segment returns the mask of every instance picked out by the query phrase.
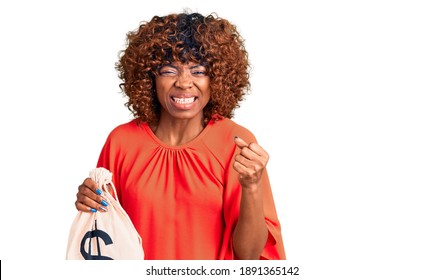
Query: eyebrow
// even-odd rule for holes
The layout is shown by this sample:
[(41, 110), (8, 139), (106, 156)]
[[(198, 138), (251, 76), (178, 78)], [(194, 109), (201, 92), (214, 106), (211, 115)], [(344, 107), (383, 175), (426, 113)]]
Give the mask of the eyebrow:
[[(160, 69), (164, 67), (169, 67), (173, 68), (177, 70), (180, 68), (172, 64), (166, 64), (159, 67), (159, 69)], [(202, 67), (207, 68), (203, 65), (201, 64), (198, 64), (194, 65), (188, 68), (191, 70), (197, 68)]]
[(203, 65), (201, 64), (197, 64), (195, 65), (190, 67), (190, 69), (194, 69), (200, 67), (202, 67), (207, 68)]

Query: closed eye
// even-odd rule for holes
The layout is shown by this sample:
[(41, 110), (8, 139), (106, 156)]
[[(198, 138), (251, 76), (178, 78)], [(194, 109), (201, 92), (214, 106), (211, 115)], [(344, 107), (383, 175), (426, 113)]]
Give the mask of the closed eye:
[(206, 70), (202, 70), (204, 71), (192, 71), (191, 73), (194, 75), (201, 76), (205, 76), (206, 74)]
[(176, 75), (176, 72), (174, 71), (160, 71), (159, 74), (163, 76), (169, 76)]
[(158, 73), (163, 76), (170, 76), (175, 75), (179, 72), (178, 71), (175, 67), (168, 66), (164, 66), (160, 68)]
[(206, 67), (205, 67), (201, 65), (195, 65), (190, 68), (192, 76), (193, 75), (199, 76), (203, 76), (207, 75), (207, 71)]

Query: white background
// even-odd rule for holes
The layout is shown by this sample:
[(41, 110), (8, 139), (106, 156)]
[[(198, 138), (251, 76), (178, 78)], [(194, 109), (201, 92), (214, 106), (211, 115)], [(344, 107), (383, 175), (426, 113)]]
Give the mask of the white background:
[(442, 204), (443, 128), (443, 10), (436, 1), (268, 1), (260, 3), (256, 1), (45, 1), (3, 1), (0, 5), (0, 106), (1, 136), (0, 140), (1, 208), (0, 255), (2, 262), (2, 279), (23, 279), (28, 276), (56, 276), (89, 279), (93, 276), (114, 279), (127, 275), (132, 279), (147, 279), (142, 272), (150, 263), (140, 263), (135, 269), (126, 264), (91, 266), (64, 261), (69, 228), (76, 213), (74, 204), (77, 187), (95, 165), (106, 136), (113, 127), (130, 119), (114, 68), (118, 51), (124, 48), (125, 34), (153, 16), (182, 11), (186, 8), (205, 14), (214, 12), (236, 24), (245, 39), (253, 69), (251, 73), (252, 92), (237, 112), (234, 120), (250, 129), (271, 155), (268, 167), (278, 213), (281, 221), (289, 266), (299, 266), (302, 279), (442, 279), (443, 247)]

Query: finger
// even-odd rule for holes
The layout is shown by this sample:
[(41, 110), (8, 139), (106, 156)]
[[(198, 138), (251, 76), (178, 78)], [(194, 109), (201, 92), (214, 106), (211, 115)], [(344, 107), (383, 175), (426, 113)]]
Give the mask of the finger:
[[(258, 167), (262, 167), (266, 166), (269, 159), (269, 157), (267, 153), (261, 147), (254, 143), (252, 143), (247, 147), (242, 148), (240, 154), (237, 155), (235, 160), (240, 162), (244, 165), (249, 168), (254, 167), (254, 170), (258, 168), (253, 166), (258, 165)], [(255, 152), (250, 148), (250, 147), (254, 148)]]
[(240, 164), (246, 168), (249, 168), (253, 166), (254, 165), (254, 161), (252, 161), (248, 158), (240, 154), (237, 154), (235, 157), (235, 163), (236, 163)]
[(96, 183), (90, 178), (86, 178), (83, 183), (82, 185), (86, 186), (88, 188), (94, 192), (100, 195), (102, 194), (102, 191)]
[(234, 141), (237, 146), (241, 149), (248, 146), (248, 142), (247, 144), (244, 140), (237, 136), (234, 136)]
[[(79, 186), (79, 190), (77, 194), (77, 202), (81, 203), (87, 207), (101, 211), (106, 211), (106, 207), (108, 206), (109, 202), (103, 195), (99, 195), (94, 192), (90, 188), (83, 184)], [(76, 204), (77, 208), (79, 208), (79, 204)]]
[(261, 156), (255, 152), (253, 151), (248, 147), (245, 147), (241, 149), (240, 154), (243, 157), (251, 161), (262, 161)]
[(234, 137), (234, 142), (236, 143), (237, 147), (239, 147), (241, 151), (240, 150), (240, 154), (244, 156), (246, 158), (251, 160), (258, 159), (258, 156), (260, 155), (256, 155), (249, 147), (254, 143), (249, 144), (241, 138), (237, 136)]
[(79, 193), (78, 195), (77, 193), (77, 200), (75, 203), (76, 208), (81, 211), (90, 212), (94, 212), (98, 211), (102, 212), (106, 212), (108, 203), (104, 199), (99, 202), (96, 201), (84, 195)]
[(246, 166), (240, 162), (239, 161), (235, 161), (233, 165), (234, 170), (238, 172), (240, 176), (252, 176), (253, 169), (250, 168)]
[(251, 161), (245, 158), (240, 155), (237, 155), (233, 166), (234, 168), (240, 175), (252, 178), (254, 177), (258, 178), (260, 177), (262, 172), (266, 165), (265, 163), (258, 161)]
[(77, 195), (79, 198), (79, 195), (88, 197), (98, 202), (102, 200), (103, 199), (103, 195), (98, 194), (96, 190), (94, 192), (93, 188), (86, 186), (88, 185), (83, 184), (78, 187), (78, 195)]
[[(93, 212), (91, 213), (97, 212), (97, 208), (95, 208), (87, 206), (76, 200), (75, 205), (77, 209), (78, 210), (84, 212)], [(100, 210), (98, 211), (104, 212), (107, 210), (98, 208)]]
[(255, 184), (260, 181), (261, 176), (261, 172), (256, 172), (253, 168), (249, 168), (245, 166), (238, 162), (234, 162), (233, 166), (234, 170), (238, 172), (238, 176), (240, 183), (242, 186), (246, 186), (251, 184)]
[(264, 157), (264, 158), (266, 162), (269, 157), (267, 153), (261, 146), (254, 142), (249, 143), (249, 144), (239, 137), (235, 135), (234, 140), (236, 144), (241, 150), (241, 154), (249, 159), (253, 160), (256, 159), (261, 161), (264, 159), (259, 159), (259, 157)]
[(101, 204), (101, 205), (106, 207), (109, 203), (108, 198), (107, 200), (105, 196), (98, 195), (94, 193), (88, 189), (82, 189), (77, 195), (77, 200), (84, 204), (91, 206), (95, 206), (96, 203)]
[(249, 149), (253, 152), (261, 157), (268, 158), (269, 156), (267, 152), (259, 145), (257, 143), (251, 142), (248, 146)]
[(240, 174), (244, 174), (247, 169), (247, 167), (246, 167), (242, 164), (240, 162), (236, 161), (237, 162), (234, 162), (233, 166), (234, 170), (238, 172)]

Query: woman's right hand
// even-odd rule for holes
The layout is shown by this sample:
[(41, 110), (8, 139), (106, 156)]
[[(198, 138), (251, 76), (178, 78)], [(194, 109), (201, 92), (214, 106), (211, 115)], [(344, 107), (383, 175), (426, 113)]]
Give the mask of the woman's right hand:
[(75, 203), (77, 210), (85, 212), (98, 212), (96, 211), (106, 212), (107, 210), (108, 203), (105, 198), (102, 194), (102, 192), (96, 183), (90, 178), (86, 178), (82, 184), (78, 188), (77, 199)]

